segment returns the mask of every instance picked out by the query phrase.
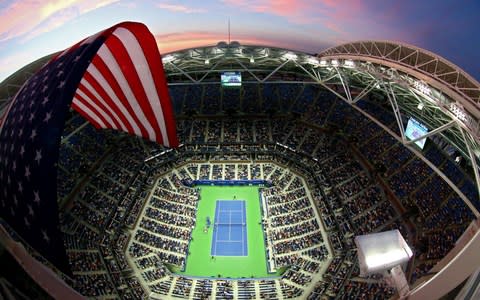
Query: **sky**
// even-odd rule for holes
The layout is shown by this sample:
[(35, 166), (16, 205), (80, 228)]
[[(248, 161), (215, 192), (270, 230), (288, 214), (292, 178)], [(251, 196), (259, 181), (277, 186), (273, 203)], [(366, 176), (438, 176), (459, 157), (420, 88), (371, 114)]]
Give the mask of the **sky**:
[(217, 0), (176, 1), (148, 0), (141, 1), (125, 0), (60, 0), (56, 1), (42, 0), (0, 0), (0, 82), (23, 66), (41, 57), (67, 48), (82, 39), (122, 21), (135, 21), (145, 23), (155, 36), (161, 53), (199, 46), (210, 46), (228, 39), (228, 19), (230, 19), (231, 39), (246, 44), (273, 46), (312, 53), (317, 53), (329, 47), (360, 40), (389, 40), (411, 44), (438, 54), (455, 64), (480, 81), (480, 0)]

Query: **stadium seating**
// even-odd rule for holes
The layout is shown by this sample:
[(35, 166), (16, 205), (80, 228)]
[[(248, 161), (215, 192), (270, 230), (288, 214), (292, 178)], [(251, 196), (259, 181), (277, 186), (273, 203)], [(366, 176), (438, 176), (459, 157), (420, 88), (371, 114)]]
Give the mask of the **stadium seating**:
[[(98, 131), (75, 114), (68, 120), (60, 153), (58, 172), (58, 191), (64, 239), (77, 290), (88, 297), (139, 299), (152, 292), (158, 295), (189, 299), (204, 299), (210, 296), (217, 299), (291, 299), (295, 298), (378, 299), (378, 295), (390, 296), (394, 292), (377, 277), (360, 278), (354, 249), (353, 236), (398, 228), (415, 251), (415, 259), (407, 271), (410, 283), (422, 277), (449, 251), (474, 216), (457, 194), (421, 160), (399, 144), (378, 126), (329, 93), (307, 84), (272, 85), (244, 84), (240, 90), (227, 90), (213, 84), (198, 86), (175, 86), (170, 89), (177, 117), (178, 134), (183, 147), (173, 151), (135, 137), (108, 131)], [(275, 268), (287, 270), (279, 277), (258, 279), (190, 278), (173, 273), (171, 268), (185, 268), (192, 231), (196, 223), (196, 207), (199, 200), (198, 190), (183, 183), (193, 180), (267, 180), (273, 184), (260, 190), (265, 202), (263, 217), (267, 258)], [(480, 202), (471, 178), (440, 148), (430, 142), (424, 152), (426, 157), (442, 170), (479, 207)], [(372, 100), (366, 99), (357, 104), (390, 128), (394, 128), (395, 119)], [(233, 117), (223, 113), (229, 109), (235, 110)], [(376, 168), (379, 163), (385, 167), (380, 173)]]

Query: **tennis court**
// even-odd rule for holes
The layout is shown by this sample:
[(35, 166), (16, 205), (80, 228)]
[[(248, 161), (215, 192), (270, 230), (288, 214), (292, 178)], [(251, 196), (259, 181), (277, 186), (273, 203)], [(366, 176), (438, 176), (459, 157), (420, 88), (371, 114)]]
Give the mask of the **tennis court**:
[(246, 215), (245, 200), (217, 200), (216, 203), (213, 236), (211, 250), (211, 256), (248, 256), (246, 225)]

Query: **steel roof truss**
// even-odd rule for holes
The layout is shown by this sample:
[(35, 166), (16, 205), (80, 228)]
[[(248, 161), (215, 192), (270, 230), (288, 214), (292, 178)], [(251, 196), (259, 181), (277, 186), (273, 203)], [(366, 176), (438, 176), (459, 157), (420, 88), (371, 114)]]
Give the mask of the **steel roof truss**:
[(259, 82), (261, 82), (261, 80), (252, 72), (239, 60), (237, 58), (236, 60), (241, 67)]
[(352, 103), (352, 98), (348, 83), (347, 84), (346, 79), (343, 78), (342, 72), (336, 67), (334, 67), (335, 70), (343, 88), (347, 99), (350, 104)]
[(382, 85), (387, 96), (388, 101), (389, 101), (394, 115), (397, 123), (397, 125), (401, 134), (402, 143), (405, 144), (406, 139), (405, 136), (401, 113), (399, 108), (395, 94), (390, 84), (382, 82), (381, 87)]
[(263, 84), (266, 81), (273, 75), (289, 62), (292, 60), (288, 59), (286, 61), (281, 64), (270, 73), (262, 80), (261, 81)]
[(378, 83), (378, 81), (374, 80), (373, 80), (355, 97), (352, 101), (352, 103), (355, 103), (359, 101), (360, 100), (373, 90)]
[(200, 79), (199, 81), (198, 79), (198, 82), (202, 82), (208, 75), (214, 71), (215, 71), (215, 68), (220, 64), (221, 60), (217, 61), (215, 64), (214, 63), (211, 67)]
[(195, 83), (199, 82), (197, 81), (193, 78), (181, 68), (177, 66), (171, 62), (168, 64), (172, 66), (182, 74), (184, 75), (194, 83)]

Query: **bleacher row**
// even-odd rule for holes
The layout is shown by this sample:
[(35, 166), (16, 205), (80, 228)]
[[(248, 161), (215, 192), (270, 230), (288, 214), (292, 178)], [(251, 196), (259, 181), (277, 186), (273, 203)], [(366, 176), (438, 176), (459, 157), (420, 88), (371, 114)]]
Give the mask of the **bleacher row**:
[(210, 115), (214, 115), (228, 110), (239, 111), (249, 114), (256, 114), (260, 112), (278, 111), (284, 113), (296, 112), (297, 113), (305, 113), (313, 102), (319, 97), (331, 97), (329, 92), (319, 90), (313, 85), (291, 84), (282, 85), (272, 84), (256, 84), (244, 83), (241, 89), (222, 89), (218, 84), (175, 86), (170, 87), (170, 93), (173, 103), (176, 115), (186, 114), (193, 111), (199, 114)]
[[(139, 224), (140, 224), (138, 232), (142, 232), (143, 236), (135, 236), (129, 251), (136, 258), (144, 259), (144, 256), (149, 256), (153, 248), (158, 261), (152, 270), (151, 268), (142, 273), (142, 279), (159, 283), (152, 285), (151, 290), (161, 294), (171, 293), (171, 295), (175, 295), (175, 289), (170, 290), (171, 285), (163, 283), (165, 277), (174, 280), (175, 277), (168, 274), (163, 267), (163, 261), (181, 266), (185, 258), (178, 259), (178, 253), (182, 253), (183, 257), (185, 256), (185, 248), (171, 248), (173, 244), (169, 243), (169, 235), (175, 234), (175, 231), (167, 230), (162, 230), (160, 239), (156, 236), (154, 231), (150, 232), (149, 228), (158, 228), (160, 222), (152, 221), (149, 222), (148, 211), (152, 209), (156, 206), (160, 206), (168, 211), (168, 207), (174, 211), (181, 209), (183, 216), (186, 212), (185, 209), (188, 208), (188, 203), (195, 203), (195, 191), (182, 186), (178, 176), (175, 174), (182, 174), (182, 178), (187, 174), (197, 174), (206, 173), (205, 178), (219, 178), (218, 173), (231, 174), (236, 174), (240, 177), (222, 177), (222, 179), (241, 178), (242, 171), (247, 175), (246, 179), (250, 179), (254, 177), (263, 178), (267, 178), (282, 187), (285, 192), (284, 201), (277, 201), (273, 200), (268, 202), (277, 207), (278, 212), (287, 211), (280, 206), (299, 205), (295, 204), (305, 198), (305, 188), (298, 176), (288, 172), (284, 173), (283, 169), (278, 167), (274, 163), (260, 164), (255, 164), (251, 169), (249, 164), (226, 164), (222, 165), (205, 163), (206, 164), (188, 164), (183, 168), (179, 168), (170, 176), (158, 181), (157, 185), (154, 189), (145, 213)], [(273, 299), (283, 297), (294, 297), (300, 295), (302, 290), (299, 286), (304, 287), (313, 280), (312, 271), (318, 271), (321, 262), (325, 260), (328, 252), (324, 246), (311, 253), (323, 252), (323, 255), (317, 256), (321, 259), (315, 262), (315, 258), (310, 258), (307, 262), (309, 272), (301, 269), (292, 269), (286, 274), (281, 284), (274, 283), (269, 291), (263, 286), (262, 293)], [(301, 234), (306, 238), (300, 239), (296, 242), (289, 242), (279, 243), (275, 246), (278, 252), (285, 255), (276, 257), (275, 260), (278, 266), (287, 265), (298, 265), (302, 258), (297, 255), (290, 257), (285, 249), (296, 250), (297, 252), (302, 249), (321, 244), (323, 239), (320, 234), (317, 235), (310, 233), (314, 240), (307, 235)], [(308, 227), (313, 233), (318, 232), (318, 224), (315, 220), (312, 209), (308, 214), (303, 214), (313, 225)], [(179, 226), (175, 226), (175, 218), (168, 218), (164, 228), (176, 228), (178, 233)], [(188, 191), (193, 192), (193, 196), (182, 197), (174, 191)], [(283, 228), (287, 233), (289, 228), (295, 226), (295, 223), (287, 222), (287, 226), (279, 220), (279, 224), (284, 224)], [(168, 200), (172, 200), (176, 195), (179, 200), (177, 205), (171, 206), (167, 204)], [(182, 232), (194, 223), (188, 223), (182, 222), (181, 225), (186, 226)], [(78, 276), (82, 275), (87, 276), (80, 270), (76, 272)], [(159, 205), (159, 198), (167, 203)], [(162, 220), (157, 215), (151, 220)], [(153, 244), (145, 246), (144, 241), (148, 241)], [(220, 161), (220, 158), (214, 157), (212, 161)], [(111, 292), (111, 290), (106, 290), (100, 289), (100, 292)], [(233, 172), (222, 172), (228, 169), (233, 169)], [(175, 215), (171, 212), (168, 212), (163, 215)], [(151, 227), (151, 222), (155, 222), (156, 227)], [(274, 195), (269, 190), (264, 193)], [(264, 160), (272, 157), (265, 155)], [(284, 289), (278, 292), (277, 287)], [(294, 283), (292, 287), (287, 282)], [(111, 186), (105, 190), (112, 190)], [(155, 242), (161, 240), (163, 244)], [(180, 236), (187, 237), (187, 235), (183, 234)], [(105, 166), (111, 166), (107, 162)], [(276, 234), (282, 234), (280, 230)], [(244, 293), (240, 289), (238, 293)], [(284, 296), (276, 296), (279, 293)], [(147, 240), (144, 236), (150, 237)], [(294, 193), (298, 196), (294, 198)], [(180, 205), (186, 207), (182, 209)], [(190, 178), (195, 179), (194, 175)], [(247, 161), (244, 156), (243, 160)], [(99, 220), (91, 220), (97, 222)], [(308, 224), (306, 222), (300, 224)], [(88, 266), (84, 269), (88, 270)], [(283, 213), (286, 216), (290, 215)], [(162, 265), (158, 262), (161, 261)]]
[[(271, 163), (264, 164), (260, 163), (255, 164), (255, 172), (250, 170), (251, 164), (246, 161), (241, 164), (210, 163), (206, 161), (200, 162), (197, 157), (196, 164), (189, 163), (161, 177), (154, 188), (146, 208), (147, 212), (141, 220), (139, 229), (136, 231), (146, 231), (153, 236), (153, 230), (142, 225), (146, 219), (152, 220), (148, 216), (149, 206), (158, 201), (159, 198), (166, 202), (175, 198), (186, 199), (178, 194), (174, 194), (170, 191), (185, 190), (178, 178), (194, 180), (199, 178), (210, 179), (214, 178), (226, 180), (243, 178), (248, 179), (252, 178), (251, 174), (255, 174), (259, 171), (259, 178), (263, 178), (277, 182), (278, 186), (283, 186), (286, 191), (290, 188), (294, 189), (303, 188), (299, 178), (289, 173), (277, 179), (276, 176), (283, 175), (283, 170), (276, 167)], [(143, 243), (138, 241), (140, 237), (135, 237), (130, 248), (132, 255), (136, 259), (141, 260), (145, 257), (138, 255), (146, 255), (147, 257), (153, 253), (158, 256), (163, 254), (155, 252), (167, 252), (158, 247), (158, 243), (153, 240), (148, 244)], [(161, 295), (176, 295), (175, 289), (170, 290), (170, 284), (165, 284), (165, 281), (174, 280), (175, 276), (169, 276), (164, 273), (163, 279), (157, 277), (147, 276), (142, 277), (151, 280), (145, 280), (146, 285), (153, 291)], [(230, 287), (230, 291), (222, 292), (222, 297), (229, 295), (241, 294), (250, 295), (247, 299), (251, 296), (256, 298), (254, 281), (252, 281), (251, 292), (248, 292), (242, 289), (248, 287), (240, 281)], [(168, 258), (166, 262), (182, 267), (185, 260), (186, 253), (185, 249), (169, 249), (168, 252), (176, 253)], [(196, 198), (193, 196), (185, 201), (181, 200), (179, 201), (184, 208), (177, 207), (171, 211), (164, 211), (163, 214), (178, 217), (175, 212), (182, 212), (178, 215), (185, 215), (184, 209), (196, 204)], [(275, 283), (268, 292), (263, 289), (263, 293), (269, 294), (272, 299), (278, 298)], [(169, 232), (163, 231), (157, 237), (157, 241), (163, 239), (169, 240)], [(317, 230), (304, 232), (312, 234), (318, 233), (319, 225), (317, 223), (308, 229), (313, 229)], [(284, 255), (281, 266), (288, 262), (292, 260), (285, 260), (290, 251), (283, 250)], [(187, 231), (191, 231), (191, 224), (189, 223), (184, 225), (182, 230)], [(292, 235), (288, 240), (290, 244), (295, 245), (297, 242)], [(298, 273), (291, 272), (287, 274), (295, 275), (292, 280), (298, 280)], [(181, 239), (184, 244), (188, 244), (189, 238)], [(315, 221), (315, 217), (313, 214), (308, 216), (311, 220)], [(311, 274), (308, 281), (303, 282), (304, 286), (311, 281)], [(285, 283), (285, 287), (290, 291), (292, 287)], [(196, 284), (197, 279), (192, 279), (190, 283)], [(180, 256), (181, 259), (172, 260), (171, 258)], [(275, 247), (282, 248), (282, 244), (278, 243)], [(219, 291), (215, 290), (215, 295), (220, 296)], [(164, 223), (159, 222), (155, 222), (157, 226)], [(302, 239), (306, 241), (310, 241), (307, 237)], [(218, 161), (215, 156), (212, 161)], [(141, 249), (142, 254), (139, 254), (138, 249)], [(300, 251), (303, 247), (294, 250)], [(178, 223), (175, 227), (179, 229)], [(156, 219), (161, 221), (161, 217)], [(287, 249), (284, 245), (282, 249)], [(318, 266), (320, 263), (314, 263)], [(286, 227), (282, 228), (287, 231)], [(216, 285), (212, 282), (212, 286)]]
[[(279, 118), (284, 113), (299, 113), (295, 108), (301, 101), (302, 107), (300, 120), (305, 124), (312, 124), (325, 128), (339, 129), (338, 132), (355, 146), (366, 160), (372, 163), (381, 162), (386, 168), (384, 179), (407, 210), (417, 206), (419, 210), (416, 232), (418, 237), (435, 233), (432, 229), (432, 220), (438, 220), (447, 226), (447, 231), (451, 230), (456, 239), (474, 217), (471, 211), (446, 183), (425, 164), (397, 142), (377, 125), (340, 100), (320, 92), (310, 99), (304, 98), (304, 94), (312, 88), (308, 85), (292, 84), (288, 90), (290, 96), (280, 98), (273, 102), (275, 107), (283, 107), (274, 115)], [(249, 141), (262, 142), (278, 142), (317, 158), (323, 153), (328, 155), (329, 150), (322, 148), (329, 143), (314, 143), (322, 139), (321, 134), (309, 126), (305, 126), (295, 129), (294, 124), (287, 119), (280, 122), (274, 118), (250, 121), (238, 120), (238, 127), (247, 124), (253, 130), (251, 134), (229, 136), (219, 135), (218, 142), (248, 142), (248, 136), (254, 137)], [(442, 142), (429, 143), (424, 151), (426, 157), (451, 179), (472, 202), (476, 209), (480, 208), (478, 193), (473, 182), (447, 153), (446, 143)], [(244, 87), (240, 94), (240, 100), (247, 94), (259, 95), (257, 100), (249, 103), (255, 107), (257, 112), (268, 112), (263, 105), (263, 99), (270, 99), (271, 94), (282, 94), (287, 88), (272, 85), (263, 87), (254, 85)], [(375, 117), (395, 132), (399, 133), (394, 116), (373, 99), (358, 101), (357, 105)], [(201, 126), (193, 123), (190, 127), (189, 119), (186, 126), (180, 125), (184, 132), (195, 129), (196, 134), (189, 140), (189, 134), (184, 134), (185, 140), (192, 142), (215, 142), (204, 139), (206, 133), (197, 133)], [(424, 239), (419, 250), (438, 247), (428, 239)], [(204, 132), (212, 131), (210, 124), (219, 124), (218, 120), (204, 120)], [(222, 133), (226, 131), (239, 132), (232, 128), (230, 119), (227, 131), (225, 121), (221, 124), (222, 128), (214, 131)], [(442, 243), (440, 253), (447, 253), (452, 247), (453, 243)], [(425, 272), (415, 273), (411, 280), (413, 281)], [(187, 89), (176, 87), (181, 92), (189, 93)], [(443, 230), (444, 226), (436, 226), (436, 231)], [(415, 262), (423, 265), (422, 260)], [(221, 94), (218, 99), (224, 99)], [(431, 140), (438, 140), (437, 136)]]
[[(303, 85), (282, 88), (274, 86), (243, 88), (239, 91), (221, 91), (221, 101), (211, 104), (205, 99), (215, 99), (217, 91), (207, 85), (203, 87), (177, 87), (171, 92), (179, 118), (177, 123), (180, 140), (186, 145), (177, 151), (168, 152), (148, 162), (143, 160), (165, 150), (160, 146), (110, 131), (97, 131), (76, 115), (68, 121), (64, 137), (68, 137), (62, 145), (59, 166), (59, 201), (66, 204), (61, 218), (67, 250), (73, 269), (78, 290), (88, 297), (135, 299), (143, 297), (148, 290), (164, 295), (201, 299), (208, 295), (215, 295), (219, 300), (231, 297), (242, 299), (257, 297), (268, 299), (294, 298), (311, 291), (310, 300), (321, 296), (334, 298), (375, 296), (380, 292), (391, 295), (392, 290), (385, 287), (377, 278), (359, 279), (352, 237), (359, 234), (398, 228), (415, 250), (415, 262), (410, 279), (412, 283), (424, 274), (453, 247), (456, 240), (473, 218), (473, 214), (454, 192), (420, 160), (399, 145), (376, 125), (342, 102), (327, 94)], [(269, 254), (277, 266), (293, 265), (282, 279), (233, 281), (182, 278), (171, 273), (164, 266), (164, 262), (183, 267), (191, 229), (195, 222), (196, 190), (182, 186), (181, 180), (186, 177), (202, 179), (271, 179), (275, 186), (262, 192), (269, 203), (266, 218), (268, 244), (273, 245)], [(476, 187), (450, 157), (432, 143), (428, 143), (424, 153), (479, 207)], [(236, 109), (246, 112), (261, 112), (271, 109), (281, 112), (272, 117), (224, 118), (220, 115), (182, 118), (182, 114), (192, 107), (200, 114), (214, 111), (234, 101)], [(394, 129), (395, 121), (376, 103), (361, 100), (358, 104)], [(406, 226), (400, 210), (389, 201), (395, 198), (406, 211), (418, 209), (413, 219), (415, 227)], [(385, 165), (385, 170), (378, 174), (373, 166), (379, 163)], [(322, 223), (326, 231), (325, 235), (320, 234)], [(293, 117), (287, 115), (293, 112), (301, 115)], [(318, 211), (321, 223), (314, 217)]]

